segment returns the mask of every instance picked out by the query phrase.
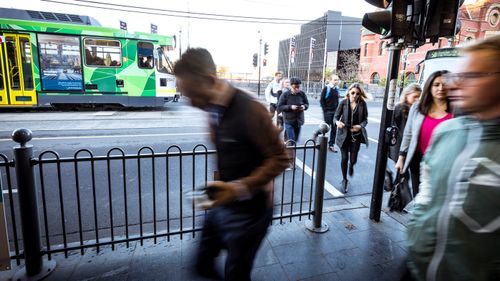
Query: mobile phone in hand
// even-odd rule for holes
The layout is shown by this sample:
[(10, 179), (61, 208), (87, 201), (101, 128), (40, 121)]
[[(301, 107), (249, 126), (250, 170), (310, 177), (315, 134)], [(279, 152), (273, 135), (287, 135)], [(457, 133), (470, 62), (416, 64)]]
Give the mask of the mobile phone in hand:
[(207, 209), (212, 208), (216, 200), (217, 195), (216, 194), (218, 190), (216, 186), (205, 186), (197, 188), (193, 191), (190, 191), (186, 192), (186, 198), (189, 200), (194, 200), (195, 206), (199, 207), (200, 208)]

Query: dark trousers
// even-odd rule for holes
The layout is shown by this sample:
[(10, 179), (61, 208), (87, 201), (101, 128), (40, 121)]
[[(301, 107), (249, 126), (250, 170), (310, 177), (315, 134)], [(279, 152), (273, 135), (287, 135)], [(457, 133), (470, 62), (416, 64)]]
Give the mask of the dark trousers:
[(352, 142), (350, 135), (344, 140), (344, 142), (341, 148), (341, 169), (342, 171), (343, 179), (347, 179), (347, 173), (348, 163), (349, 161), (351, 166), (354, 166), (357, 162), (358, 153), (360, 149), (360, 140), (356, 140), (355, 142)]
[(419, 190), (420, 180), (420, 163), (422, 159), (423, 155), (417, 150), (413, 156), (410, 162), (409, 166), (409, 170), (410, 174), (413, 193), (413, 197), (414, 197), (418, 194)]
[(301, 129), (301, 126), (297, 124), (297, 125), (292, 124), (288, 123), (285, 122), (285, 132), (286, 140), (292, 140), (296, 143), (297, 143)]
[(278, 128), (283, 128), (284, 122), (283, 116), (281, 115), (277, 115), (277, 124)]
[(271, 118), (274, 118), (274, 116), (277, 110), (277, 104), (273, 103), (270, 103), (269, 109), (271, 116)]
[(334, 119), (335, 111), (323, 111), (324, 120), (330, 127), (330, 133), (329, 142), (328, 142), (330, 147), (333, 146), (334, 146), (336, 138), (336, 125), (334, 121)]
[(214, 261), (222, 248), (227, 249), (227, 257), (225, 265), (225, 275), (224, 280), (231, 281), (244, 281), (251, 280), (251, 272), (257, 251), (262, 241), (265, 236), (272, 219), (272, 209), (262, 210), (259, 214), (245, 213), (237, 212), (227, 208), (221, 207), (208, 212), (204, 225), (196, 265), (198, 272), (210, 272), (214, 270)]

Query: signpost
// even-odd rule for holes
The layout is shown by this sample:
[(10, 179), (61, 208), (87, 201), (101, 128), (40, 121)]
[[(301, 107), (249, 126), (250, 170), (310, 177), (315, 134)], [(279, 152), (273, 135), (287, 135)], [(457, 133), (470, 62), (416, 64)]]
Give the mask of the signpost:
[(127, 29), (127, 23), (124, 21), (120, 21), (120, 29), (121, 29), (126, 31)]
[(295, 62), (296, 45), (296, 41), (295, 36), (294, 36), (290, 38), (290, 41), (289, 46), (290, 46), (289, 50), (288, 69), (287, 76), (289, 80), (291, 76), (290, 74), (291, 64)]
[(313, 52), (315, 48), (316, 40), (316, 39), (311, 37), (310, 40), (309, 57), (308, 68), (307, 77), (307, 81), (306, 94), (309, 93), (310, 73), (311, 65), (313, 58)]
[(157, 29), (158, 31), (157, 25), (151, 23), (151, 33), (153, 34), (157, 34)]

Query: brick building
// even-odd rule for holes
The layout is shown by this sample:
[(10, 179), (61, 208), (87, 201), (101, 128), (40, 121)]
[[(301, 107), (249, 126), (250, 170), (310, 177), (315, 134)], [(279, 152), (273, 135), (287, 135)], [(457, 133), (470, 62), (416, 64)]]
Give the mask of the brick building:
[[(459, 33), (452, 39), (443, 38), (434, 44), (426, 44), (416, 49), (402, 52), (402, 57), (407, 51), (406, 67), (404, 72), (405, 80), (410, 81), (419, 79), (416, 70), (416, 65), (423, 60), (427, 51), (431, 49), (435, 49), (443, 47), (455, 46), (466, 41), (471, 40), (484, 38), (496, 34), (500, 34), (500, 0), (479, 0), (474, 3), (461, 6), (459, 12), (459, 18), (461, 22), (461, 28)], [(389, 55), (385, 47), (386, 42), (380, 39), (381, 36), (373, 33), (363, 28), (362, 31), (360, 47), (361, 47), (360, 58), (360, 78), (364, 83), (377, 84), (379, 80), (387, 76), (387, 71)], [(400, 73), (403, 74), (404, 62), (403, 57), (400, 64)]]

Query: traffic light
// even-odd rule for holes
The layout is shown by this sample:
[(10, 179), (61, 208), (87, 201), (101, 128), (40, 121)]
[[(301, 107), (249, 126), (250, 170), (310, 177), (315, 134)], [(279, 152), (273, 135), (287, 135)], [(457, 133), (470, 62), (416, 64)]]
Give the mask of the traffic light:
[(253, 56), (253, 66), (256, 67), (257, 67), (258, 63), (258, 55), (256, 52)]
[(424, 32), (424, 37), (429, 39), (433, 43), (437, 42), (440, 37), (450, 37), (454, 36), (459, 32), (461, 25), (459, 20), (457, 19), (459, 7), (464, 3), (464, 0), (438, 0), (436, 1), (428, 1), (428, 11), (425, 17)]
[(410, 27), (408, 19), (408, 11), (411, 11), (408, 6), (412, 7), (414, 0), (367, 0), (365, 1), (379, 8), (386, 9), (364, 14), (362, 22), (362, 26), (375, 33), (384, 36), (384, 39), (401, 37), (412, 33), (409, 33), (409, 27)]
[(267, 55), (268, 53), (268, 48), (269, 46), (266, 42), (264, 45), (264, 55)]
[(267, 64), (267, 59), (263, 59), (263, 66), (266, 66)]

